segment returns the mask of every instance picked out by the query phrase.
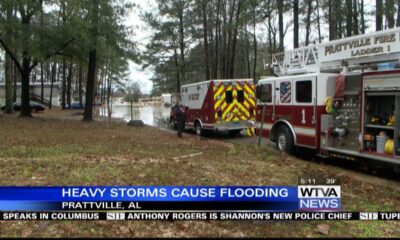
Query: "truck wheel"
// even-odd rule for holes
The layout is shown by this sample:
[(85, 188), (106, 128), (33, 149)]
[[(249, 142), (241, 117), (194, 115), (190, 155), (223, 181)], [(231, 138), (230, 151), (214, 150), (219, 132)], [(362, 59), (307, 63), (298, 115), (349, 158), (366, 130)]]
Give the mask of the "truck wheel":
[(294, 149), (294, 140), (292, 135), (290, 131), (287, 127), (281, 126), (278, 130), (276, 141), (275, 141), (277, 149), (282, 152), (285, 152), (290, 154), (293, 153)]
[(201, 127), (200, 123), (196, 123), (195, 128), (196, 135), (201, 136), (203, 135), (203, 129)]

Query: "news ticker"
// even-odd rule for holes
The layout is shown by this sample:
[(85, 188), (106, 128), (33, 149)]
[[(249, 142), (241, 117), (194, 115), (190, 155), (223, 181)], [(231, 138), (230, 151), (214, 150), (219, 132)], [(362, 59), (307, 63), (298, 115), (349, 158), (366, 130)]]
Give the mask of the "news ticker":
[(247, 220), (252, 221), (310, 221), (315, 220), (348, 221), (352, 220), (371, 221), (400, 221), (400, 212), (258, 212), (238, 211), (220, 212), (206, 211), (208, 212), (200, 211), (187, 212), (182, 211), (176, 212), (172, 211), (146, 212), (141, 211), (121, 212), (96, 212), (91, 212), (0, 212), (0, 221), (31, 220), (84, 220), (88, 221), (99, 220), (122, 221), (137, 220), (149, 220), (158, 221), (162, 220), (173, 221), (187, 221), (200, 220), (211, 221), (215, 220), (222, 221), (233, 221), (238, 220), (243, 221)]

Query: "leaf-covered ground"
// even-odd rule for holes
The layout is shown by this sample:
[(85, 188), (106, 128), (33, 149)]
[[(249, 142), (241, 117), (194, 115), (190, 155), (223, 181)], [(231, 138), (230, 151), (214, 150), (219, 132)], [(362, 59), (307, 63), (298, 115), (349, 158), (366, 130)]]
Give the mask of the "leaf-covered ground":
[[(14, 115), (8, 116), (4, 115), (0, 116), (0, 185), (27, 185), (31, 186), (72, 185), (297, 185), (298, 177), (309, 176), (336, 176), (342, 180), (342, 208), (348, 211), (400, 211), (400, 192), (389, 185), (360, 180), (351, 174), (341, 172), (338, 168), (297, 160), (293, 157), (277, 153), (273, 148), (267, 147), (258, 148), (250, 145), (237, 145), (210, 139), (201, 139), (191, 134), (185, 134), (181, 140), (171, 133), (151, 127), (130, 127), (123, 123), (111, 122), (82, 123), (74, 111), (64, 111), (53, 110), (46, 113), (38, 114), (32, 119), (21, 119)], [(165, 222), (161, 221), (120, 221), (116, 222), (100, 221), (2, 221), (0, 225), (0, 237), (374, 237), (400, 237), (400, 222), (368, 222), (346, 221), (337, 222), (317, 221), (301, 222), (263, 221), (226, 221), (222, 222), (188, 221)], [(176, 157), (199, 152), (203, 154), (187, 158), (173, 159)]]

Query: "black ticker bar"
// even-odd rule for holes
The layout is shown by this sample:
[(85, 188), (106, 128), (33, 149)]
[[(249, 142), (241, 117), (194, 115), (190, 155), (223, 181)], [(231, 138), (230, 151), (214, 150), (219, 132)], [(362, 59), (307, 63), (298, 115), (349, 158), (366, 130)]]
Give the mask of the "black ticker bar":
[(63, 211), (55, 212), (0, 212), (0, 220), (76, 220), (150, 220), (167, 220), (171, 221), (188, 220), (202, 220), (235, 221), (239, 220), (276, 221), (318, 221), (322, 220), (337, 221), (357, 220), (362, 221), (400, 221), (400, 212), (267, 212), (245, 211), (107, 211), (85, 211), (81, 212)]

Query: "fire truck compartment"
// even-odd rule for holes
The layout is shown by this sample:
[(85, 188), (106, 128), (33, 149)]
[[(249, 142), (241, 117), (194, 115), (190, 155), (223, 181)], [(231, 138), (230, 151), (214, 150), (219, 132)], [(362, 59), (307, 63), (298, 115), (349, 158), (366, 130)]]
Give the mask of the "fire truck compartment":
[(400, 88), (396, 87), (396, 80), (397, 82), (397, 87), (400, 79), (400, 73), (390, 74), (383, 72), (381, 74), (367, 75), (364, 78), (364, 96), (362, 128), (362, 152), (371, 155), (373, 155), (381, 159), (384, 157), (391, 157), (400, 162), (400, 159), (396, 159), (400, 156), (400, 141), (399, 137), (400, 117)]

